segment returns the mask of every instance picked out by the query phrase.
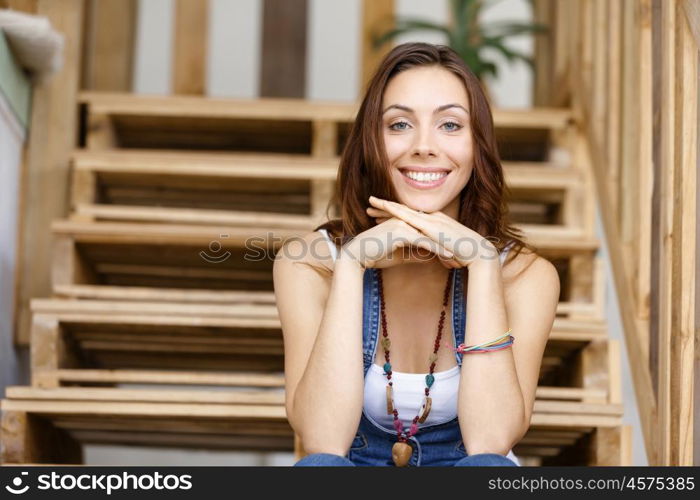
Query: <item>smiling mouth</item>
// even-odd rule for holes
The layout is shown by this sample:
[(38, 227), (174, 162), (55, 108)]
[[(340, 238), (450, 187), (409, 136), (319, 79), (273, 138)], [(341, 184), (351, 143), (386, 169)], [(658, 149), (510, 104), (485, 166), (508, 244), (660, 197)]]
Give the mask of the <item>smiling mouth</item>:
[(434, 172), (420, 172), (408, 169), (400, 170), (402, 175), (410, 184), (422, 186), (431, 186), (441, 184), (450, 172), (445, 170)]

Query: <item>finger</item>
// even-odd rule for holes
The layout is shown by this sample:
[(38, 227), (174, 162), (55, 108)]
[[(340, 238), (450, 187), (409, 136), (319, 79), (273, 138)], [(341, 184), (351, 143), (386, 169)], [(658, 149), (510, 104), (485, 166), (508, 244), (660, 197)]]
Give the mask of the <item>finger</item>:
[(417, 247), (424, 249), (433, 254), (440, 256), (446, 260), (451, 260), (454, 256), (450, 251), (432, 241), (425, 238), (425, 236), (418, 233), (414, 238), (410, 239), (408, 244)]
[(410, 241), (412, 245), (415, 245), (428, 250), (434, 254), (443, 258), (446, 260), (452, 260), (458, 263), (454, 253), (451, 249), (447, 248), (428, 236), (422, 233), (417, 229), (410, 225), (408, 225), (402, 220), (404, 228), (399, 234), (403, 235), (407, 233), (410, 235)]
[[(370, 203), (385, 211), (389, 212), (392, 216), (402, 220), (431, 240), (438, 246), (452, 251), (453, 242), (452, 244), (449, 238), (444, 238), (444, 228), (446, 228), (446, 223), (445, 219), (453, 220), (441, 212), (426, 213), (412, 209), (402, 204), (370, 196)], [(457, 259), (454, 259), (456, 264), (461, 267), (461, 265)]]
[(439, 259), (442, 264), (446, 267), (450, 269), (457, 268), (461, 268), (462, 266), (454, 259), (443, 259), (442, 257), (438, 256)]
[(384, 210), (379, 209), (372, 207), (368, 207), (366, 210), (368, 214), (369, 215), (373, 217), (385, 217), (390, 218), (392, 215), (388, 212)]
[(431, 214), (426, 214), (412, 209), (402, 204), (385, 200), (370, 196), (369, 200), (372, 205), (377, 208), (388, 212), (393, 216), (403, 220), (424, 234), (437, 241), (437, 235), (435, 230), (431, 227), (435, 225), (431, 220)]

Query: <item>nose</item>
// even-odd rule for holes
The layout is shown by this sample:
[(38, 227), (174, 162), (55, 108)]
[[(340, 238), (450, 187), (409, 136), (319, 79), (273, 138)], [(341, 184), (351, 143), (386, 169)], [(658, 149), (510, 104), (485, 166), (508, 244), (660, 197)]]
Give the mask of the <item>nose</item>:
[(413, 145), (412, 155), (420, 157), (436, 156), (436, 149), (432, 132), (424, 128), (416, 134), (416, 138)]

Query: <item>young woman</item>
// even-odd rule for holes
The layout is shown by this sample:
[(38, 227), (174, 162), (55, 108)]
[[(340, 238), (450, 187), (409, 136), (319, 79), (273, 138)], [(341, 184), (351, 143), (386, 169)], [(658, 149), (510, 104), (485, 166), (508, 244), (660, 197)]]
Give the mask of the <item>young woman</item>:
[(275, 292), (284, 336), (287, 416), (292, 428), (300, 436), (307, 455), (294, 465), (395, 465), (399, 466), (490, 465), (520, 465), (511, 449), (528, 431), (544, 348), (554, 320), (560, 285), (555, 267), (519, 238), (518, 231), (509, 224), (503, 173), (496, 144), (490, 107), (478, 80), (454, 51), (441, 45), (410, 43), (397, 46), (387, 55), (370, 82), (341, 157), (335, 199), (343, 219), (330, 221), (303, 237), (286, 241), (273, 264)]

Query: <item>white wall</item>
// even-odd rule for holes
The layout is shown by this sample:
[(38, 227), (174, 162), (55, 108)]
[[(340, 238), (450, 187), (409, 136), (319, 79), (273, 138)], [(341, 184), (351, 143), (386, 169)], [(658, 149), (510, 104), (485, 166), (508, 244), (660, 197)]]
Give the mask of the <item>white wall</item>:
[(258, 96), (260, 64), (259, 54), (262, 48), (262, 22), (251, 22), (251, 20), (261, 20), (263, 4), (262, 0), (211, 0), (210, 4), (209, 29), (209, 45), (207, 71), (207, 87), (209, 96), (222, 97), (251, 98)]
[[(312, 99), (354, 102), (359, 98), (361, 74), (361, 0), (308, 0), (308, 17), (306, 98)], [(210, 4), (208, 61), (206, 73), (207, 95), (219, 97), (253, 98), (258, 96), (261, 48), (263, 0), (212, 0)], [(174, 0), (140, 0), (139, 4), (134, 81), (134, 88), (137, 93), (156, 94), (170, 94), (172, 90), (171, 76)], [(499, 64), (500, 74), (498, 79), (489, 81), (494, 105), (501, 107), (528, 107), (531, 102), (532, 76), (524, 62), (511, 66), (499, 53), (492, 51), (487, 55)], [(449, 0), (396, 0), (397, 16), (428, 19), (438, 23), (447, 23)], [(501, 20), (526, 21), (532, 19), (528, 0), (503, 0), (484, 11), (484, 20), (489, 22)], [(426, 32), (417, 32), (396, 38), (397, 43), (416, 41), (445, 44), (447, 40), (443, 35)], [(508, 45), (531, 55), (533, 46), (530, 36), (524, 35), (509, 40)]]
[(133, 76), (133, 88), (137, 93), (169, 95), (172, 91), (171, 75), (172, 71), (172, 47), (174, 12), (174, 2), (170, 0), (140, 0), (138, 4), (137, 21), (137, 29), (135, 45), (135, 56)]
[(2, 92), (0, 90), (0, 394), (4, 396), (4, 388), (9, 385), (23, 385), (29, 382), (28, 353), (27, 348), (17, 349), (13, 342), (14, 304), (15, 299), (14, 280), (16, 268), (17, 225), (19, 180), (22, 150), (25, 134), (24, 130), (13, 114)]

